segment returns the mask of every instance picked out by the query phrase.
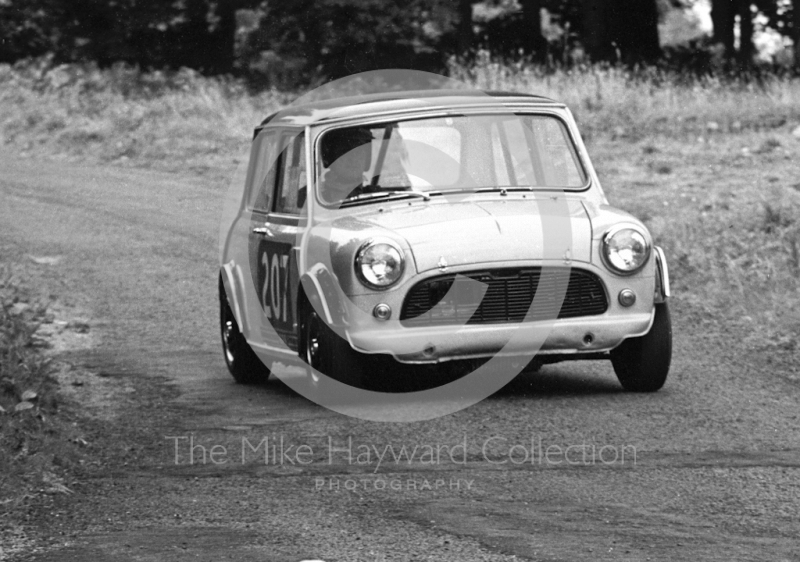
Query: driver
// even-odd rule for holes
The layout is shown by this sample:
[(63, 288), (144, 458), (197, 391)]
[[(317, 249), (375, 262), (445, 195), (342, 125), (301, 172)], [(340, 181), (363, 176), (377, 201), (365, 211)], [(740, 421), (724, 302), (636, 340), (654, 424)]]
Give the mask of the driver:
[(373, 136), (369, 129), (363, 128), (351, 128), (330, 131), (322, 138), (321, 157), (323, 166), (326, 170), (321, 180), (321, 196), (327, 202), (337, 202), (364, 193), (367, 187), (364, 183), (364, 175), (371, 167), (372, 146)]

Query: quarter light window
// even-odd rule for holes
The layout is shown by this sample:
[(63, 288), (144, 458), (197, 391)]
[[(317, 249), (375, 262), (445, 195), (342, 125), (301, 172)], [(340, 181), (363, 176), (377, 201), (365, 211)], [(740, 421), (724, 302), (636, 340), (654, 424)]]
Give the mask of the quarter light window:
[(290, 214), (300, 214), (305, 205), (307, 183), (305, 165), (305, 138), (303, 134), (286, 136), (283, 143), (286, 147), (280, 157), (279, 173), (277, 195), (275, 207), (276, 212)]
[(251, 209), (262, 212), (269, 212), (278, 169), (278, 159), (280, 148), (279, 142), (280, 138), (278, 133), (274, 131), (262, 131), (256, 138), (252, 145), (249, 170), (247, 179), (248, 193), (248, 205)]

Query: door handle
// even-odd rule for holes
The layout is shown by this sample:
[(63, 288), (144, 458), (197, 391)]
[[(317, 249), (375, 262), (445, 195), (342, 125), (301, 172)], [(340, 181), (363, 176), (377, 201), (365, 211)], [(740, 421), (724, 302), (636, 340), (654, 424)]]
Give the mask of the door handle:
[(264, 227), (259, 227), (253, 228), (252, 232), (256, 234), (267, 236), (273, 236), (273, 232), (271, 230), (268, 226), (262, 226)]

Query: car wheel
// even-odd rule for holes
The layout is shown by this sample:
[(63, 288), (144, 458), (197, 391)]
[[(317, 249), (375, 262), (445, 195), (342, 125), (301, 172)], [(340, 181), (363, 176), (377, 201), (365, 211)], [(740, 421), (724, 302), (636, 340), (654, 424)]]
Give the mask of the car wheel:
[(301, 328), (301, 358), (309, 367), (307, 371), (307, 382), (311, 398), (322, 394), (329, 378), (322, 374), (327, 372), (327, 366), (323, 364), (323, 351), (326, 344), (322, 323), (315, 311), (313, 311), (305, 316)]
[(666, 380), (669, 370), (672, 352), (672, 332), (670, 315), (667, 303), (656, 304), (655, 315), (652, 327), (648, 333), (640, 337), (627, 339), (619, 346), (611, 352), (611, 361), (616, 374), (623, 387), (628, 391), (641, 392), (654, 392), (662, 388)]
[(352, 349), (349, 343), (334, 332), (317, 313), (313, 308), (309, 306), (303, 317), (301, 328), (301, 359), (311, 367), (308, 371), (308, 384), (313, 394), (323, 392), (329, 378), (355, 387), (364, 388), (366, 379), (366, 364), (369, 363), (369, 358)]
[(229, 303), (224, 287), (220, 283), (220, 323), (222, 344), (225, 361), (230, 372), (237, 383), (242, 384), (252, 384), (266, 381), (269, 376), (270, 371), (252, 349), (241, 332)]

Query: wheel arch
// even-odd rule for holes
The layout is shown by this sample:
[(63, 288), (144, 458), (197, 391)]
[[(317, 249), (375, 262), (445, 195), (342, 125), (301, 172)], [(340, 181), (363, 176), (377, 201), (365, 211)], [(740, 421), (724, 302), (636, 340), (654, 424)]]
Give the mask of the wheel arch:
[(670, 281), (668, 267), (665, 255), (663, 249), (658, 246), (654, 246), (656, 267), (655, 276), (655, 284), (656, 282), (654, 297), (656, 304), (663, 303), (671, 296)]
[(337, 281), (336, 276), (321, 264), (316, 264), (303, 274), (300, 278), (300, 290), (298, 294), (298, 312), (300, 312), (302, 303), (306, 306), (312, 306), (329, 326), (339, 326), (346, 323), (346, 309), (341, 299), (343, 295)]
[(224, 292), (240, 330), (245, 335), (249, 334), (249, 327), (246, 316), (244, 313), (240, 279), (236, 272), (232, 263), (225, 264), (220, 268), (219, 279), (220, 298)]
[(317, 264), (308, 270), (301, 276), (298, 289), (296, 309), (297, 316), (298, 355), (302, 360), (305, 347), (305, 327), (306, 319), (310, 311), (314, 310), (322, 321), (329, 327), (346, 325), (346, 308), (341, 299), (344, 298), (336, 276), (321, 264)]

